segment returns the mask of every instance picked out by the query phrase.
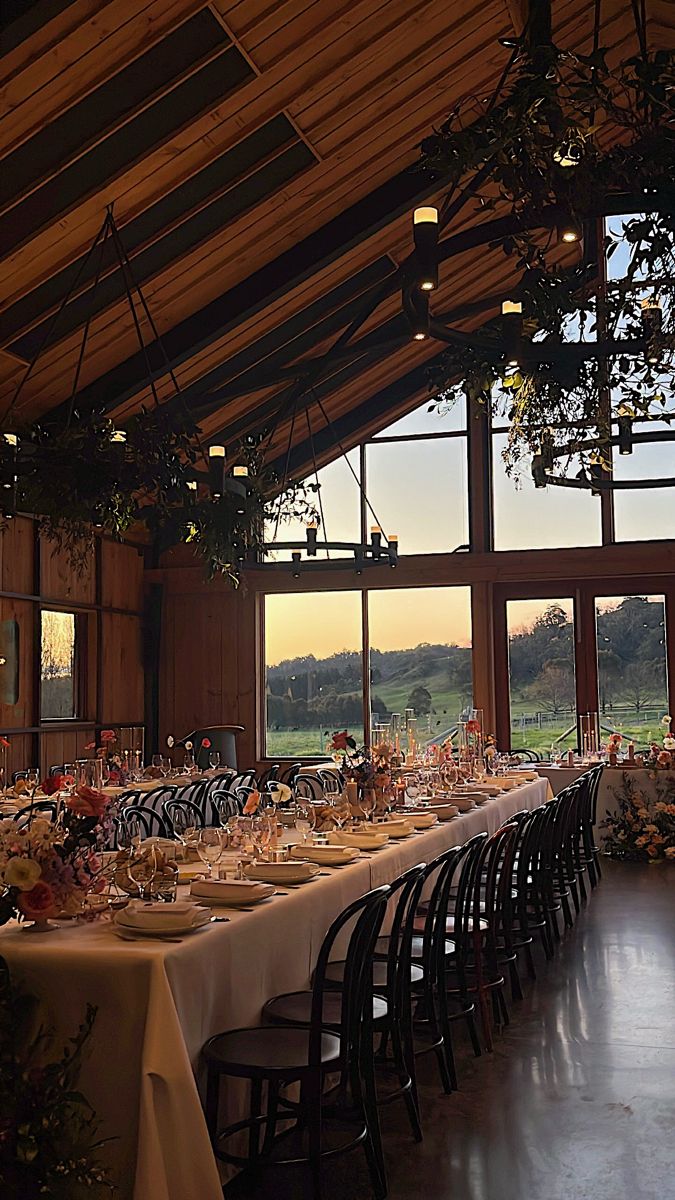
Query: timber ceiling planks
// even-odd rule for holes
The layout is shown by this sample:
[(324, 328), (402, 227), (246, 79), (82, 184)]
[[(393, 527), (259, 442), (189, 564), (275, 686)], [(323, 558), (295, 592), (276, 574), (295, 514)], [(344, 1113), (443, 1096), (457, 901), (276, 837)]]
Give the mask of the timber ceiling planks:
[[(104, 405), (121, 420), (148, 397), (145, 361), (109, 247), (72, 284), (111, 201), (128, 252), (187, 398), (203, 421), (204, 435), (230, 441), (282, 412), (292, 365), (316, 360), (378, 288), (383, 301), (316, 387), (328, 413), (348, 443), (419, 401), (425, 392), (424, 363), (439, 347), (405, 341), (397, 286), (387, 285), (410, 250), (409, 211), (417, 201), (443, 192), (441, 184), (415, 170), (419, 141), (460, 99), (490, 95), (508, 56), (498, 39), (523, 28), (522, 0), (302, 0), (6, 0), (0, 24), (0, 103), (5, 114), (0, 126), (0, 410), (6, 406), (27, 363), (47, 341), (17, 410), (26, 420), (68, 401), (82, 328), (89, 318), (90, 339), (77, 403)], [(433, 307), (453, 311), (468, 328), (495, 311), (509, 280), (509, 263), (501, 256), (484, 248), (448, 262)], [(589, 49), (594, 7), (578, 0), (554, 0), (554, 30), (564, 44)], [(602, 40), (618, 58), (631, 48), (632, 0), (604, 0)], [(672, 4), (646, 0), (651, 42), (673, 45)], [(147, 351), (163, 399), (173, 393), (156, 347)], [(292, 431), (297, 467), (308, 447), (305, 416)], [(285, 418), (273, 438), (272, 453), (283, 454), (292, 428)], [(315, 414), (320, 455), (330, 454), (331, 442)], [(70, 287), (73, 294), (51, 333), (53, 315)], [(474, 302), (485, 294), (492, 299), (482, 312)], [(466, 212), (453, 228), (459, 231), (473, 215)]]

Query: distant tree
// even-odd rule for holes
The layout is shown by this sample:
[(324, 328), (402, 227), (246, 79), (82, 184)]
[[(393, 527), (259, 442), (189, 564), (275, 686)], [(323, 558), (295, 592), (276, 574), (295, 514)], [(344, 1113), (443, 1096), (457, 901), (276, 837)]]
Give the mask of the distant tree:
[(624, 677), (622, 689), (624, 694), (638, 715), (649, 705), (656, 703), (665, 683), (662, 661), (634, 664)]
[(604, 713), (613, 706), (614, 698), (617, 692), (622, 673), (622, 662), (618, 655), (611, 649), (598, 648), (598, 684), (600, 711)]
[(565, 664), (560, 662), (551, 662), (546, 664), (532, 684), (528, 687), (527, 691), (532, 700), (543, 709), (556, 715), (562, 712), (572, 710), (575, 703), (575, 686), (573, 670)]
[(406, 707), (414, 709), (417, 718), (426, 716), (431, 712), (432, 704), (432, 699), (431, 694), (427, 688), (422, 686), (417, 686), (412, 691), (406, 703)]

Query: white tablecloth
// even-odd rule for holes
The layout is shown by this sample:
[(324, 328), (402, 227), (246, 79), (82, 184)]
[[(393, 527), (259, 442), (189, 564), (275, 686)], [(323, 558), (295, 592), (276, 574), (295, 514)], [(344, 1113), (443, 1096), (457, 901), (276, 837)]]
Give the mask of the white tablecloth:
[(0, 929), (0, 949), (17, 981), (43, 999), (49, 1023), (63, 1036), (75, 1031), (88, 1001), (99, 1009), (81, 1085), (101, 1120), (101, 1136), (116, 1139), (105, 1150), (114, 1169), (122, 1200), (222, 1200), (221, 1180), (209, 1144), (198, 1088), (201, 1046), (213, 1033), (259, 1022), (262, 1006), (274, 994), (307, 986), (323, 935), (339, 911), (370, 888), (393, 879), (408, 866), (427, 860), (481, 831), (493, 832), (511, 814), (543, 804), (550, 792), (546, 779), (523, 785), (474, 810), (341, 868), (250, 912), (229, 912), (230, 923), (210, 926), (177, 944), (154, 942), (127, 943), (116, 938), (107, 920), (86, 927), (65, 926), (52, 934), (30, 935), (15, 927)]
[[(622, 766), (611, 767), (606, 765), (603, 772), (597, 798), (596, 813), (596, 838), (601, 842), (604, 835), (599, 826), (609, 813), (614, 814), (618, 809), (618, 803), (615, 793), (615, 789), (621, 790), (624, 770)], [(537, 766), (538, 773), (549, 781), (554, 796), (572, 783), (590, 767), (577, 766), (573, 767)], [(672, 781), (673, 798), (675, 802), (675, 772), (655, 772), (642, 768), (630, 768), (630, 774), (641, 791), (648, 796), (655, 793), (655, 779)]]

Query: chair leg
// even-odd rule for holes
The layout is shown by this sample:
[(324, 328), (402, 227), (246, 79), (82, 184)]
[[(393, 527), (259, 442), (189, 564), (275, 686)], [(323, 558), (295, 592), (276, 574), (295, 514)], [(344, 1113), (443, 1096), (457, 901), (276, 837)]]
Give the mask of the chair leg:
[(256, 1162), (260, 1155), (260, 1146), (259, 1141), (260, 1125), (257, 1119), (260, 1118), (262, 1110), (262, 1079), (251, 1079), (251, 1087), (250, 1118), (256, 1123), (252, 1123), (249, 1130), (249, 1158), (252, 1162)]
[(388, 1190), (382, 1145), (374, 1077), (371, 1063), (366, 1063), (361, 1075), (358, 1069), (354, 1072), (352, 1090), (363, 1113), (367, 1131), (364, 1146), (372, 1185), (377, 1200), (384, 1200)]
[(442, 1045), (437, 1053), (444, 1091), (448, 1094), (457, 1089), (458, 1085), (451, 1028), (448, 1011), (448, 1000), (444, 985), (438, 988), (438, 1020), (436, 1020), (435, 1005), (434, 1009), (433, 1032), (434, 1037), (439, 1036), (442, 1040)]
[(391, 1033), (394, 1063), (400, 1086), (403, 1090), (403, 1097), (406, 1107), (414, 1139), (417, 1142), (421, 1142), (423, 1138), (416, 1098), (416, 1089), (414, 1085), (414, 1063), (409, 1065), (406, 1059), (401, 1032), (398, 1022), (394, 1022)]
[(209, 1065), (207, 1076), (205, 1107), (205, 1116), (211, 1144), (215, 1147), (218, 1129), (218, 1117), (220, 1082), (220, 1074)]
[(517, 963), (514, 961), (509, 964), (509, 970), (511, 990), (511, 995), (514, 1000), (522, 1000), (524, 996), (517, 968)]
[(268, 1085), (268, 1089), (265, 1132), (264, 1135), (262, 1151), (263, 1156), (271, 1150), (276, 1134), (276, 1130), (279, 1101), (279, 1091), (278, 1084), (270, 1079)]
[(537, 977), (536, 969), (534, 961), (533, 951), (531, 943), (526, 943), (524, 947), (528, 975), (530, 979), (536, 981)]
[(492, 1052), (493, 1048), (493, 1044), (491, 1028), (490, 1011), (486, 989), (479, 985), (476, 992), (477, 997), (484, 1043), (487, 1051)]
[(578, 873), (578, 883), (580, 895), (582, 903), (586, 903), (588, 898), (584, 877), (584, 869), (580, 869)]
[(597, 873), (598, 881), (602, 878), (602, 872), (600, 860), (600, 855), (597, 853), (594, 857), (594, 862), (595, 868)]
[(322, 1080), (318, 1073), (317, 1078), (307, 1085), (305, 1092), (306, 1101), (305, 1112), (308, 1131), (309, 1147), (309, 1162), (312, 1192), (312, 1200), (321, 1200), (322, 1189), (321, 1172), (322, 1128)]

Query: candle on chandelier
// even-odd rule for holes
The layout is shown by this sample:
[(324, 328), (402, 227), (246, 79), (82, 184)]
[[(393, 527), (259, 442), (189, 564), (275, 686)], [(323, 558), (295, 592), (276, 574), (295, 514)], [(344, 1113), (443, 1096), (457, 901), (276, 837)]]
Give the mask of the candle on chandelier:
[(420, 206), (413, 212), (413, 237), (419, 265), (418, 286), (423, 292), (435, 290), (438, 286), (438, 273), (437, 250), (439, 231), (439, 220), (438, 209), (433, 206)]

